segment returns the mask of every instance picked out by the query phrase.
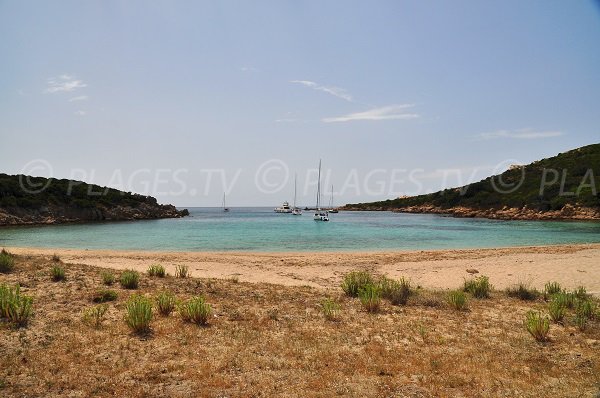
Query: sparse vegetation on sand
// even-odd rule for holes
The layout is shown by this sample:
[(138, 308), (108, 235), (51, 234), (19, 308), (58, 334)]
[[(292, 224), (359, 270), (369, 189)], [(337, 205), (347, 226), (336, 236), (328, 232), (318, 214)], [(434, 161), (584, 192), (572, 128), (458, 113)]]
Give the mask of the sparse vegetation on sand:
[(66, 273), (65, 269), (61, 266), (57, 265), (52, 266), (50, 273), (51, 277), (51, 278), (54, 282), (65, 281), (66, 279)]
[(365, 288), (366, 286), (375, 284), (374, 279), (370, 272), (363, 271), (354, 271), (345, 275), (341, 286), (345, 294), (351, 297), (358, 297), (360, 290)]
[(176, 267), (175, 276), (178, 278), (186, 278), (190, 276), (188, 266), (184, 265), (177, 265)]
[(505, 293), (510, 297), (517, 298), (521, 300), (528, 301), (536, 300), (539, 296), (539, 292), (533, 288), (531, 288), (529, 284), (524, 282), (520, 282), (516, 284), (507, 288)]
[(162, 278), (166, 276), (166, 272), (164, 267), (162, 265), (158, 264), (154, 264), (149, 267), (147, 271), (147, 274), (152, 277), (157, 276), (155, 277), (160, 277)]
[(22, 295), (18, 283), (15, 287), (11, 287), (5, 284), (0, 284), (0, 318), (5, 318), (16, 327), (21, 327), (27, 325), (33, 313), (33, 299), (28, 296)]
[(396, 305), (406, 305), (407, 302), (411, 294), (411, 289), (410, 282), (404, 278), (397, 280), (391, 279), (384, 276), (379, 281), (378, 285), (381, 292), (381, 297), (384, 299), (389, 300), (391, 304)]
[(101, 289), (97, 291), (96, 291), (92, 297), (92, 301), (96, 303), (103, 303), (117, 300), (118, 296), (117, 292), (113, 290), (105, 289)]
[(121, 286), (126, 289), (137, 289), (139, 285), (139, 282), (140, 276), (138, 272), (133, 270), (126, 270), (121, 274), (120, 281)]
[(481, 276), (476, 278), (465, 280), (464, 283), (463, 291), (470, 293), (474, 297), (480, 299), (489, 298), (492, 287), (487, 276)]
[(4, 249), (3, 248), (0, 252), (0, 273), (8, 273), (13, 271), (14, 269), (14, 259), (13, 255)]
[(381, 303), (381, 290), (378, 285), (370, 284), (365, 285), (367, 286), (362, 287), (359, 291), (358, 295), (361, 303), (364, 309), (368, 312), (374, 313), (379, 311)]
[(448, 293), (447, 301), (451, 308), (456, 309), (454, 310), (461, 311), (467, 309), (467, 298), (464, 292), (460, 290), (455, 290)]
[(101, 325), (105, 315), (108, 309), (108, 304), (100, 304), (95, 306), (88, 308), (83, 312), (83, 321), (93, 326), (98, 329)]
[(189, 299), (179, 305), (178, 310), (181, 316), (184, 321), (194, 323), (198, 325), (206, 325), (212, 312), (211, 304), (208, 304), (203, 296), (198, 296)]
[(133, 294), (126, 303), (126, 314), (125, 319), (127, 324), (134, 333), (141, 334), (147, 334), (150, 330), (150, 324), (152, 320), (152, 302), (148, 298), (138, 294)]
[(158, 311), (161, 315), (166, 316), (170, 315), (176, 307), (177, 301), (175, 296), (172, 292), (168, 291), (162, 291), (155, 298)]
[[(598, 351), (600, 320), (586, 317), (584, 331), (578, 329), (575, 318), (578, 300), (572, 292), (576, 305), (567, 311), (561, 325), (550, 324), (545, 347), (538, 344), (523, 324), (529, 310), (540, 314), (542, 320), (548, 316), (550, 302), (516, 300), (496, 292), (487, 300), (468, 300), (469, 311), (455, 311), (445, 302), (449, 292), (416, 288), (404, 306), (398, 307), (382, 297), (378, 312), (367, 313), (360, 299), (348, 297), (338, 285), (342, 278), (331, 281), (331, 289), (231, 281), (227, 279), (189, 278), (145, 278), (135, 292), (118, 289), (118, 300), (96, 306), (90, 300), (98, 290), (106, 289), (97, 268), (68, 263), (68, 283), (53, 283), (48, 277), (49, 255), (41, 256), (15, 256), (15, 272), (0, 275), (0, 293), (22, 282), (19, 295), (32, 297), (35, 315), (19, 328), (4, 315), (0, 320), (2, 396), (65, 396), (65, 391), (80, 396), (126, 396), (131, 398), (204, 395), (209, 396), (278, 396), (433, 397), (491, 398), (499, 396), (538, 397), (541, 391), (551, 391), (553, 397), (594, 396), (598, 391), (596, 374), (600, 374)], [(170, 306), (177, 297), (185, 303), (201, 294), (211, 306), (208, 329), (182, 324), (181, 315), (161, 316), (158, 296), (165, 295)], [(335, 314), (336, 323), (326, 320), (326, 312)], [(76, 366), (76, 377), (61, 377), (70, 374)], [(580, 314), (595, 312), (581, 307)], [(373, 274), (375, 287), (381, 278)], [(586, 293), (593, 305), (598, 300)], [(459, 291), (467, 300), (472, 295)], [(85, 323), (81, 316), (89, 310)]]
[(544, 342), (548, 340), (548, 336), (550, 325), (548, 317), (544, 316), (539, 312), (533, 311), (529, 311), (526, 316), (525, 325), (527, 330), (536, 340), (540, 342)]
[(112, 286), (115, 282), (115, 278), (114, 273), (107, 271), (103, 271), (105, 272), (101, 272), (101, 276), (103, 284), (108, 286)]
[(333, 299), (328, 297), (321, 301), (320, 306), (322, 312), (325, 318), (330, 321), (339, 321), (340, 317), (341, 306)]

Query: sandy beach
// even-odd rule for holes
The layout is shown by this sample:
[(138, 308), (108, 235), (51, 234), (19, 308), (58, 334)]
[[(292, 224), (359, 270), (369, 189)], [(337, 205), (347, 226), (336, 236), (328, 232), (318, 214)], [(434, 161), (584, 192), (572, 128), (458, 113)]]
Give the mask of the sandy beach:
[(379, 252), (300, 253), (200, 252), (164, 252), (28, 248), (7, 247), (10, 251), (21, 255), (50, 256), (56, 252), (64, 262), (122, 269), (132, 269), (144, 271), (152, 264), (160, 263), (173, 275), (176, 265), (187, 265), (193, 277), (229, 279), (255, 283), (268, 283), (291, 286), (305, 285), (326, 289), (337, 288), (344, 274), (355, 269), (363, 269), (397, 278), (403, 276), (408, 278), (416, 285), (431, 289), (444, 289), (455, 288), (471, 275), (467, 270), (489, 276), (495, 288), (502, 289), (519, 282), (525, 282), (541, 290), (547, 281), (557, 281), (567, 288), (574, 288), (583, 284), (591, 294), (600, 295), (600, 244), (543, 246), (487, 249)]

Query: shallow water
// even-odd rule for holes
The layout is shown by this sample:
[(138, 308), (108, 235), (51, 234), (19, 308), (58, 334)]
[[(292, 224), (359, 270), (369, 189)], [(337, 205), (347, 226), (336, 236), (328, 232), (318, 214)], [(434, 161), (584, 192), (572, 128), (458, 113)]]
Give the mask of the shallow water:
[(190, 208), (191, 217), (176, 219), (23, 227), (0, 228), (0, 246), (57, 247), (68, 248), (197, 251), (360, 251), (440, 249), (497, 247), (600, 242), (600, 222), (508, 221), (444, 217), (438, 215), (393, 213), (389, 212), (342, 212), (330, 215), (331, 221), (327, 223), (313, 221), (311, 212), (306, 212), (301, 216), (274, 213), (272, 208), (233, 208), (226, 214), (219, 208)]

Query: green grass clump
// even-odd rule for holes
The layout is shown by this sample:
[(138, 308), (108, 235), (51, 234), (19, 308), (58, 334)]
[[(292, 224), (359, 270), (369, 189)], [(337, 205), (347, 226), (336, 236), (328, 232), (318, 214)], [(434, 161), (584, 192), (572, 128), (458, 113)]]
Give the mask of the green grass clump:
[(212, 311), (210, 304), (206, 303), (204, 296), (198, 296), (192, 298), (181, 304), (179, 306), (178, 310), (181, 316), (184, 321), (194, 323), (198, 325), (205, 325), (207, 324)]
[(104, 285), (111, 286), (113, 285), (115, 281), (115, 277), (113, 273), (111, 272), (106, 271), (101, 273), (102, 281)]
[(138, 272), (133, 270), (125, 270), (121, 275), (120, 279), (120, 283), (123, 288), (130, 289), (137, 289), (139, 284), (139, 277), (140, 277)]
[(84, 322), (92, 325), (96, 328), (99, 328), (108, 309), (108, 304), (101, 304), (90, 308), (86, 309), (83, 314), (83, 318)]
[(575, 297), (573, 293), (561, 292), (556, 294), (552, 297), (553, 300), (558, 302), (560, 303), (565, 307), (569, 309), (573, 309), (575, 306), (575, 301), (576, 303)]
[(541, 313), (533, 311), (529, 311), (526, 316), (525, 324), (526, 330), (539, 342), (544, 342), (548, 340), (548, 335), (550, 327), (549, 321), (548, 317), (540, 315)]
[(372, 284), (368, 284), (360, 289), (358, 295), (361, 303), (367, 312), (371, 312), (374, 313), (379, 311), (381, 302), (381, 291), (379, 287)]
[(550, 302), (548, 306), (549, 314), (553, 322), (558, 323), (562, 323), (563, 320), (566, 314), (567, 307), (564, 301), (559, 299), (558, 296), (554, 296)]
[(325, 318), (330, 321), (335, 321), (339, 320), (341, 307), (337, 302), (330, 298), (325, 298), (327, 299), (322, 300), (320, 304), (321, 310)]
[(557, 282), (549, 282), (545, 284), (544, 293), (549, 296), (553, 296), (554, 295), (562, 292), (562, 290), (561, 285)]
[(19, 327), (24, 326), (27, 324), (33, 313), (32, 307), (33, 301), (31, 297), (20, 295), (20, 286), (18, 285), (12, 288), (5, 284), (0, 284), (0, 318), (6, 318), (16, 326)]
[(0, 273), (8, 273), (13, 271), (14, 269), (14, 256), (6, 250), (2, 249), (0, 252)]
[(346, 295), (352, 297), (356, 297), (359, 295), (359, 291), (364, 288), (368, 285), (374, 285), (374, 279), (372, 275), (368, 272), (364, 271), (354, 271), (345, 275), (341, 286)]
[(578, 300), (576, 308), (576, 314), (587, 319), (593, 319), (596, 317), (597, 305), (589, 299), (584, 300)]
[(150, 332), (150, 325), (152, 318), (152, 304), (151, 300), (141, 295), (133, 294), (126, 303), (126, 312), (125, 321), (132, 331), (138, 334), (144, 334)]
[(528, 284), (521, 282), (506, 289), (506, 294), (510, 297), (517, 298), (521, 300), (527, 301), (531, 301), (536, 299), (539, 295), (538, 291), (532, 288), (530, 288)]
[(154, 264), (149, 267), (147, 271), (147, 274), (152, 277), (153, 276), (163, 278), (166, 276), (166, 272), (164, 267), (162, 265), (158, 264)]
[(51, 269), (51, 279), (55, 282), (61, 281), (65, 281), (66, 279), (66, 273), (64, 268), (58, 265), (54, 265)]
[(189, 270), (188, 266), (184, 265), (177, 265), (176, 267), (175, 276), (178, 278), (185, 278), (189, 277)]
[(460, 290), (455, 290), (448, 293), (447, 300), (448, 304), (454, 309), (458, 311), (461, 311), (467, 308), (467, 298), (464, 292)]
[(410, 282), (404, 278), (401, 278), (399, 281), (385, 277), (382, 277), (379, 282), (379, 286), (381, 293), (382, 298), (389, 300), (393, 305), (405, 305), (407, 302), (411, 294)]
[(581, 286), (580, 286), (574, 290), (573, 293), (574, 297), (578, 300), (587, 300), (590, 296), (588, 295), (586, 290), (585, 287)]
[(485, 298), (489, 298), (490, 293), (492, 286), (489, 282), (489, 278), (486, 276), (481, 276), (476, 278), (464, 281), (463, 291), (472, 294), (476, 298), (482, 299)]
[(159, 313), (164, 316), (168, 316), (174, 309), (176, 305), (176, 299), (173, 293), (167, 291), (163, 291), (158, 294), (155, 299)]
[(96, 303), (103, 303), (117, 300), (118, 296), (117, 292), (113, 290), (105, 289), (101, 289), (103, 290), (98, 290), (92, 297), (92, 301)]

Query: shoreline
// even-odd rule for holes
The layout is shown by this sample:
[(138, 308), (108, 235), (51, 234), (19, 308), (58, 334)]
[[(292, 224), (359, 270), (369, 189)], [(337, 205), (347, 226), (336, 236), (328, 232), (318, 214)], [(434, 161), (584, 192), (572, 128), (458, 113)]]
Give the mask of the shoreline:
[(188, 265), (191, 276), (224, 279), (234, 279), (245, 282), (295, 286), (306, 285), (323, 289), (337, 288), (344, 274), (357, 269), (365, 269), (394, 278), (407, 277), (416, 286), (432, 289), (453, 289), (461, 286), (465, 278), (472, 277), (468, 270), (478, 270), (477, 275), (486, 275), (498, 290), (523, 281), (541, 290), (546, 282), (557, 281), (570, 290), (580, 285), (586, 286), (589, 293), (600, 296), (600, 243), (473, 249), (413, 250), (400, 251), (358, 252), (201, 252), (75, 249), (61, 248), (19, 247), (6, 246), (7, 250), (19, 255), (39, 257), (51, 256), (56, 253), (66, 263), (74, 263), (119, 270), (134, 269), (143, 273), (150, 265), (158, 263), (164, 265), (168, 273), (174, 274), (176, 265)]
[(539, 211), (525, 207), (521, 208), (512, 208), (508, 207), (498, 208), (477, 208), (462, 206), (456, 206), (447, 208), (431, 205), (422, 205), (395, 207), (382, 207), (362, 208), (356, 205), (345, 205), (339, 209), (345, 211), (387, 211), (395, 213), (416, 214), (428, 214), (458, 218), (477, 218), (490, 220), (507, 221), (537, 221), (592, 222), (600, 222), (600, 210), (594, 208), (566, 206), (560, 210)]

